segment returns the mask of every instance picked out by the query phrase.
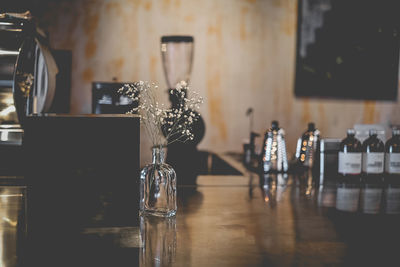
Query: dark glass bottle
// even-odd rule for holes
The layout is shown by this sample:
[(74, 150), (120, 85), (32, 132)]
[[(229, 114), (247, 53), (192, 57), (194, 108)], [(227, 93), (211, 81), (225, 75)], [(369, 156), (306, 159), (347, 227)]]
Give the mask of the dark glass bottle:
[(350, 212), (355, 212), (358, 210), (360, 189), (360, 177), (362, 165), (362, 149), (361, 143), (355, 136), (355, 129), (347, 129), (347, 137), (342, 140), (340, 144), (340, 148), (338, 158), (338, 168), (339, 178), (337, 187), (336, 202), (336, 209), (341, 211)]
[(363, 168), (361, 196), (361, 208), (362, 212), (370, 214), (376, 214), (380, 212), (381, 208), (381, 201), (383, 194), (383, 181), (384, 159), (384, 144), (377, 136), (377, 131), (372, 129), (371, 129), (369, 133), (369, 137), (364, 141), (362, 146), (363, 152)]
[(385, 173), (394, 176), (393, 178), (400, 178), (400, 129), (393, 129), (392, 134), (392, 138), (391, 138), (386, 142), (385, 147)]
[(343, 139), (340, 144), (340, 148), (338, 158), (338, 171), (341, 176), (341, 178), (347, 181), (350, 179), (354, 182), (359, 180), (361, 172), (362, 162), (362, 147), (361, 143), (355, 136), (355, 129), (347, 129), (347, 137)]
[(400, 214), (400, 129), (393, 129), (392, 133), (392, 137), (386, 142), (385, 147), (385, 176), (386, 184), (384, 201), (385, 199), (385, 213), (390, 214)]
[(372, 177), (382, 177), (384, 169), (384, 156), (385, 146), (383, 142), (377, 137), (377, 130), (370, 130), (368, 138), (364, 141), (362, 145), (363, 157), (363, 168), (362, 170), (365, 175)]

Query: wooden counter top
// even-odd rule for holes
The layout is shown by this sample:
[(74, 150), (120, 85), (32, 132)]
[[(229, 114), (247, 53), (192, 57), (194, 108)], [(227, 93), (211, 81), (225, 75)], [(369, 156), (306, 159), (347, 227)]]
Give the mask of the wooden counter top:
[[(197, 186), (182, 186), (178, 188), (178, 212), (176, 217), (167, 219), (146, 217), (140, 219), (140, 227), (94, 227), (85, 229), (81, 235), (81, 241), (76, 244), (69, 244), (71, 251), (64, 251), (67, 260), (55, 259), (57, 266), (73, 262), (75, 266), (273, 266), (351, 266), (372, 265), (381, 266), (398, 265), (400, 261), (399, 245), (400, 241), (399, 216), (350, 214), (339, 212), (334, 208), (335, 187), (313, 188), (303, 178), (287, 177), (271, 177), (275, 180), (265, 186), (260, 186), (260, 179), (257, 175), (246, 173), (241, 176), (220, 176), (214, 175), (198, 176)], [(8, 225), (6, 229), (3, 220), (0, 236), (17, 236), (15, 229)], [(14, 203), (7, 209), (0, 209), (3, 218), (18, 207)], [(15, 238), (18, 242), (7, 242), (5, 246), (14, 246), (22, 240)], [(17, 195), (13, 186), (13, 195)], [(8, 248), (8, 252), (17, 250)]]

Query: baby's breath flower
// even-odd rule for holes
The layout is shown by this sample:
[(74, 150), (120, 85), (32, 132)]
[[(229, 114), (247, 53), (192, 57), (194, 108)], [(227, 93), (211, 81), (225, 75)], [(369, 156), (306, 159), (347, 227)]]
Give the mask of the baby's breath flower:
[(169, 90), (169, 94), (174, 94), (179, 98), (180, 104), (178, 107), (170, 108), (165, 108), (164, 103), (159, 103), (156, 99), (156, 91), (159, 87), (155, 83), (151, 83), (146, 81), (141, 81), (129, 84), (126, 84), (122, 87), (118, 89), (118, 93), (123, 94), (135, 101), (139, 104), (135, 107), (126, 113), (132, 114), (135, 113), (139, 114), (151, 139), (153, 145), (166, 145), (177, 141), (194, 140), (194, 135), (192, 132), (191, 126), (198, 116), (190, 109), (198, 109), (200, 103), (203, 103), (203, 98), (201, 98), (197, 92), (193, 92), (191, 98), (187, 98), (187, 94), (189, 89), (188, 84), (184, 81), (179, 82), (175, 89)]

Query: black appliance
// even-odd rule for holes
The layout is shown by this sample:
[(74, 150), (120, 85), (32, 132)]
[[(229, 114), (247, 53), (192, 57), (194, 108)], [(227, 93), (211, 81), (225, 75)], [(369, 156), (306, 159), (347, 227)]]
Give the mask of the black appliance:
[(6, 13), (0, 14), (0, 163), (0, 173), (2, 176), (21, 175), (23, 163), (21, 161), (23, 129), (24, 119), (28, 113), (40, 113), (49, 111), (54, 99), (56, 76), (58, 71), (57, 66), (52, 56), (45, 37), (40, 32), (36, 27), (34, 18), (27, 12), (25, 13)]
[(130, 98), (117, 92), (121, 88), (126, 83), (110, 82), (92, 82), (92, 114), (124, 114), (131, 110), (135, 107), (137, 107), (137, 102), (135, 102)]
[(97, 243), (95, 237), (83, 234), (90, 229), (99, 229), (107, 227), (139, 227), (139, 182), (140, 164), (139, 160), (140, 138), (139, 116), (120, 114), (58, 115), (48, 114), (40, 116), (27, 116), (25, 123), (25, 133), (23, 143), (26, 155), (26, 167), (28, 171), (26, 175), (28, 212), (28, 243), (26, 259), (29, 266), (59, 266), (65, 262), (65, 266), (74, 266), (79, 262), (78, 266), (99, 266), (95, 261), (116, 256), (110, 251), (104, 254), (102, 243)]

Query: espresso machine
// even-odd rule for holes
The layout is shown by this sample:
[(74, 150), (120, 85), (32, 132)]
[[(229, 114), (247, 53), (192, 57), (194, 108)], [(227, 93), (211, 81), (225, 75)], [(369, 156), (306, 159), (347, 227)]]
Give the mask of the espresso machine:
[(58, 70), (56, 63), (51, 53), (44, 34), (36, 27), (34, 19), (29, 11), (24, 13), (6, 13), (0, 14), (0, 163), (0, 175), (8, 174), (9, 169), (18, 169), (16, 166), (21, 164), (19, 154), (21, 153), (22, 139), (24, 131), (24, 121), (27, 115), (34, 114), (38, 114), (49, 111), (52, 105), (55, 93), (56, 77)]

